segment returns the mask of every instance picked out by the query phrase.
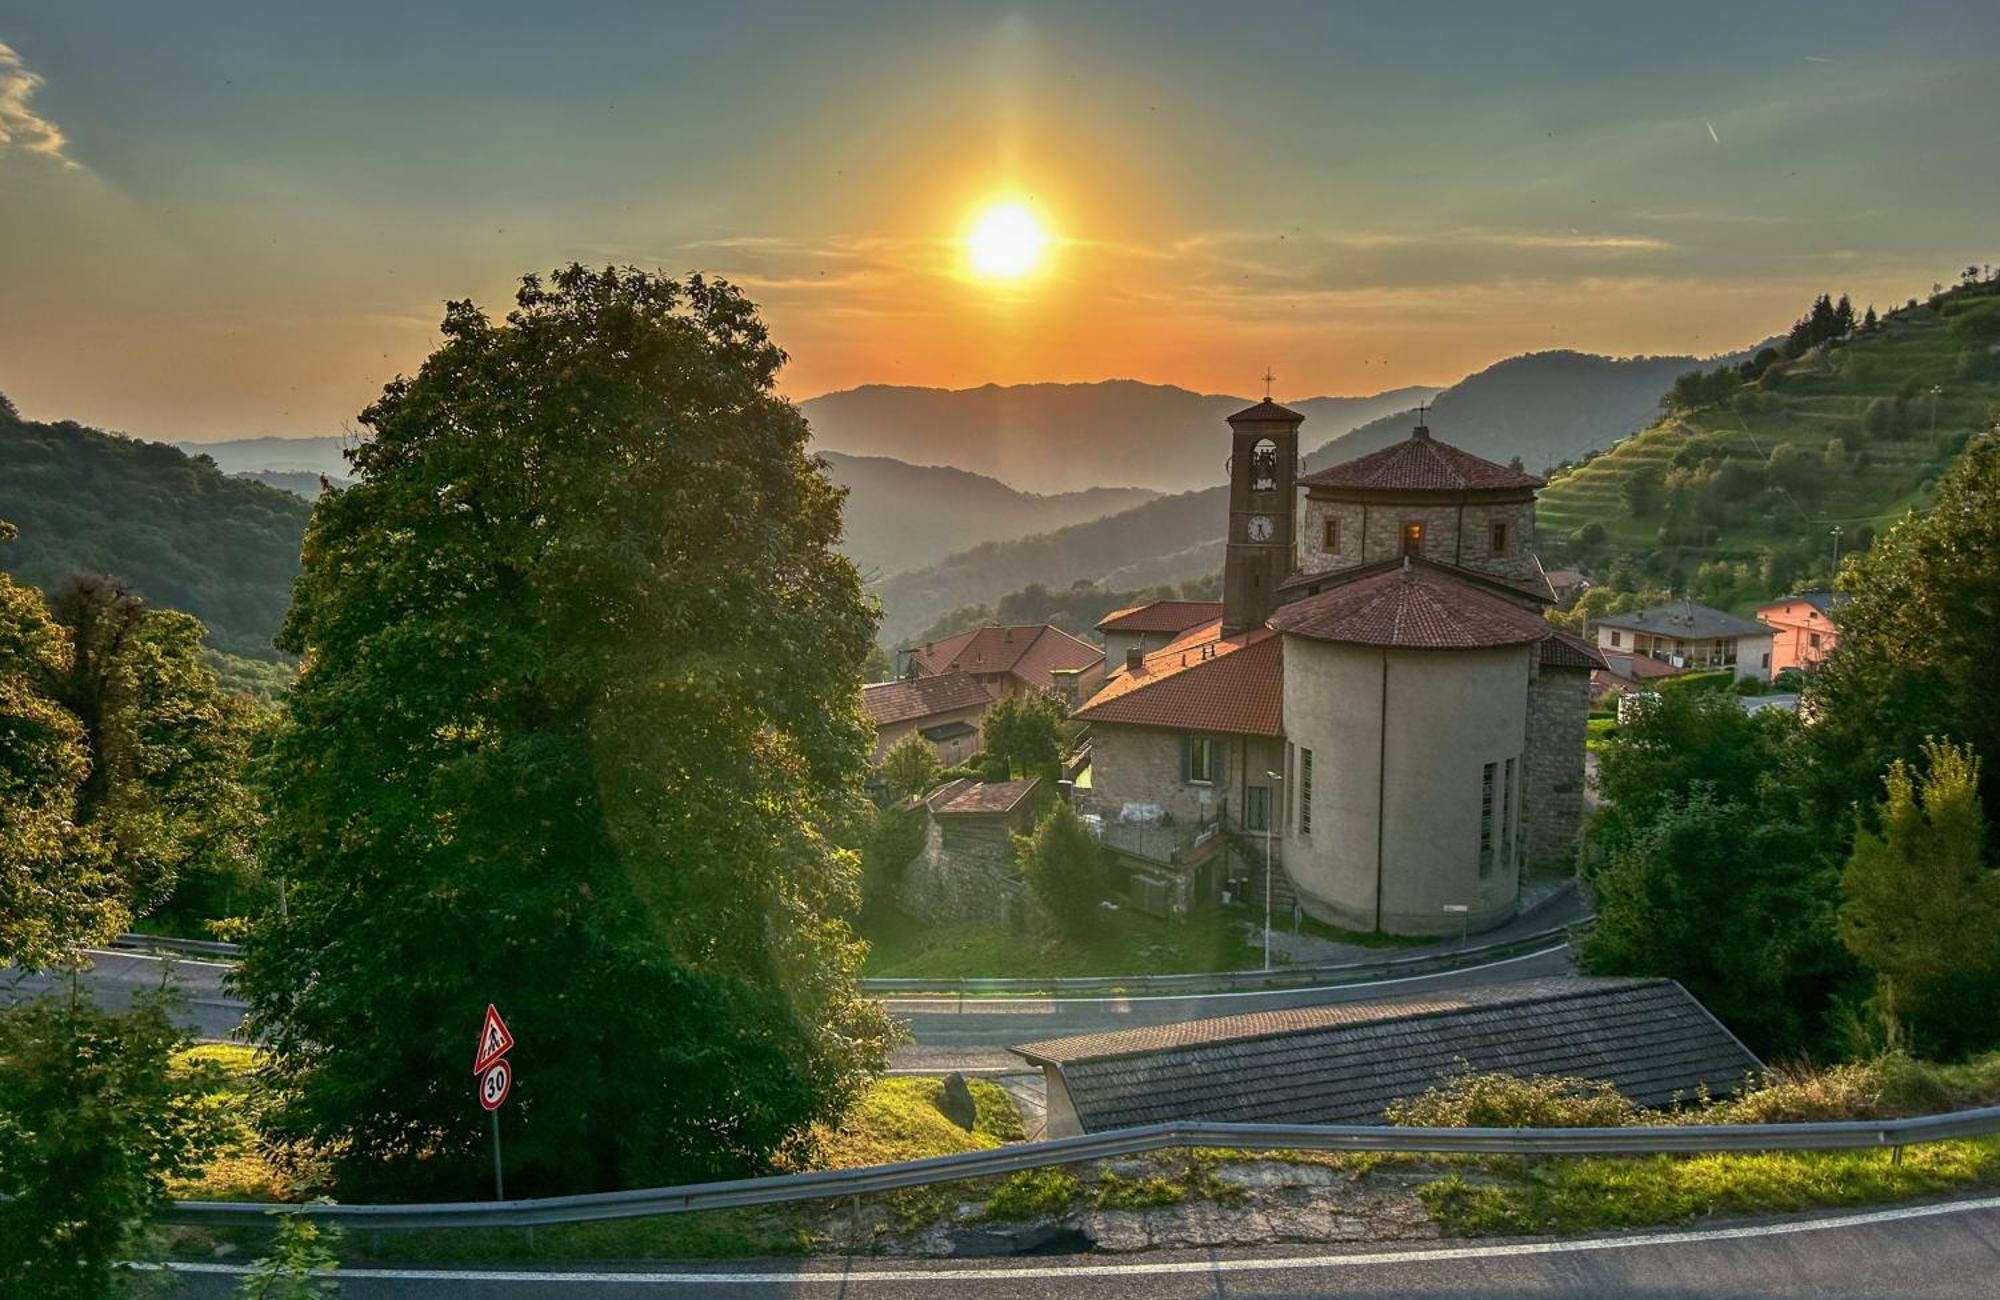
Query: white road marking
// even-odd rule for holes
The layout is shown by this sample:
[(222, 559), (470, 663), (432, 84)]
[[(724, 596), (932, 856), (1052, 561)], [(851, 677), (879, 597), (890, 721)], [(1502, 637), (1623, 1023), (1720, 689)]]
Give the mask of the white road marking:
[[(954, 1267), (947, 1261), (929, 1261), (909, 1269), (851, 1269), (832, 1259), (825, 1270), (772, 1272), (597, 1272), (510, 1270), (342, 1269), (328, 1276), (356, 1280), (439, 1281), (496, 1283), (652, 1285), (727, 1285), (905, 1283), (936, 1286), (943, 1277), (961, 1281), (995, 1281), (1090, 1277), (1106, 1278), (1195, 1274), (1275, 1272), (1584, 1253), (1643, 1247), (1748, 1240), (2000, 1209), (2000, 1196), (1893, 1209), (1791, 1222), (1577, 1240), (1377, 1251), (1362, 1253), (1118, 1263), (1096, 1262), (1056, 1265)], [(202, 1263), (137, 1266), (195, 1274), (247, 1275), (252, 1266)]]

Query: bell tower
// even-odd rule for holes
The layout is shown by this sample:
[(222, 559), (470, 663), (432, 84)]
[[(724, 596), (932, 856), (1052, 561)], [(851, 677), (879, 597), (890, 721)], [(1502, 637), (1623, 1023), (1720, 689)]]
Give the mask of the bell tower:
[(1299, 429), (1304, 417), (1272, 401), (1267, 391), (1271, 376), (1266, 373), (1266, 399), (1228, 418), (1231, 430), (1230, 501), (1225, 567), (1222, 630), (1226, 636), (1262, 626), (1279, 605), (1279, 586), (1293, 571)]

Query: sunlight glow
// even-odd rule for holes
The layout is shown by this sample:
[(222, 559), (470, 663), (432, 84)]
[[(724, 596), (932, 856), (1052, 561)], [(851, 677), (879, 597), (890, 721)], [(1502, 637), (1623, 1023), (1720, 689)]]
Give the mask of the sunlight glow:
[(1009, 201), (994, 204), (983, 212), (968, 235), (966, 241), (971, 269), (980, 275), (998, 278), (1015, 278), (1035, 269), (1049, 240), (1039, 221), (1023, 203)]

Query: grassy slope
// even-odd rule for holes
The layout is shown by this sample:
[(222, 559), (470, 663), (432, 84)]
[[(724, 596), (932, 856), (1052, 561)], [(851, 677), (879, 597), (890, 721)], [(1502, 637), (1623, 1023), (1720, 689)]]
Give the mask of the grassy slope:
[(1926, 394), (1911, 400), (1905, 437), (1869, 438), (1862, 429), (1863, 414), (1875, 398), (1893, 399), (1912, 381), (1926, 393), (1935, 384), (1945, 391), (1936, 404), (1936, 429), (1941, 434), (1981, 427), (2000, 400), (2000, 381), (1960, 379), (1956, 362), (1965, 346), (1936, 314), (1920, 308), (1908, 321), (1882, 333), (1856, 338), (1820, 357), (1786, 365), (1782, 376), (1759, 390), (1758, 409), (1740, 410), (1732, 402), (1665, 419), (1549, 485), (1540, 496), (1537, 521), (1544, 538), (1564, 538), (1591, 521), (1604, 526), (1613, 550), (1637, 559), (1659, 550), (1660, 517), (1636, 518), (1623, 505), (1624, 482), (1644, 466), (1668, 469), (1673, 456), (1693, 437), (1710, 434), (1725, 441), (1733, 454), (1763, 460), (1774, 446), (1788, 442), (1819, 455), (1831, 438), (1844, 438), (1850, 454), (1866, 448), (1869, 464), (1852, 469), (1818, 502), (1724, 526), (1712, 545), (1680, 547), (1688, 568), (1711, 559), (1752, 560), (1771, 547), (1796, 547), (1815, 557), (1821, 570), (1831, 563), (1830, 527), (1838, 523), (1849, 540), (1865, 524), (1883, 532), (1907, 511), (1928, 505), (1927, 485), (1946, 465), (1930, 434), (1930, 400)]
[(864, 974), (871, 976), (936, 978), (1008, 976), (1021, 978), (1183, 973), (1249, 969), (1259, 964), (1261, 950), (1252, 946), (1229, 916), (1170, 924), (1127, 909), (1107, 913), (1087, 937), (1071, 938), (1032, 938), (997, 925), (935, 926), (898, 916), (874, 927)]

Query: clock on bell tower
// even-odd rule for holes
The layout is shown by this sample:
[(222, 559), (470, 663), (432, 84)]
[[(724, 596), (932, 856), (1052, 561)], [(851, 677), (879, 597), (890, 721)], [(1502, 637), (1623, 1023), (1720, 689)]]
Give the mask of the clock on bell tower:
[(1229, 417), (1233, 449), (1230, 459), (1230, 505), (1224, 580), (1223, 635), (1228, 635), (1262, 626), (1278, 604), (1278, 587), (1294, 568), (1294, 526), (1299, 430), (1304, 417), (1272, 401), (1267, 394), (1263, 401)]

